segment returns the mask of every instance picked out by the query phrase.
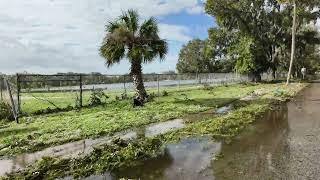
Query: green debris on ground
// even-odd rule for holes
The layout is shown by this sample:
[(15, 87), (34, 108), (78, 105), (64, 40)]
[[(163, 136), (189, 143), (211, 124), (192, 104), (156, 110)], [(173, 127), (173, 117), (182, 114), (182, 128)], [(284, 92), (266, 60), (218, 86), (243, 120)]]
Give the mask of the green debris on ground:
[(109, 145), (105, 145), (95, 149), (91, 154), (77, 159), (67, 159), (51, 158), (47, 157), (37, 162), (26, 170), (3, 177), (3, 179), (7, 180), (22, 179), (28, 180), (43, 179), (54, 179), (68, 176), (72, 176), (76, 178), (89, 176), (89, 175), (102, 173), (108, 171), (114, 171), (121, 168), (126, 168), (132, 166), (136, 166), (140, 164), (144, 161), (150, 159), (155, 158), (164, 153), (163, 145), (160, 139), (154, 138), (152, 139), (145, 139), (137, 141), (125, 141), (117, 139)]
[(168, 94), (148, 103), (143, 107), (133, 108), (130, 100), (115, 101), (99, 106), (66, 112), (55, 113), (44, 115), (25, 117), (20, 118), (20, 124), (13, 123), (8, 123), (6, 128), (0, 129), (0, 156), (10, 156), (26, 152), (31, 152), (43, 149), (50, 146), (57, 145), (86, 138), (92, 138), (109, 135), (121, 131), (146, 125), (157, 122), (166, 121), (175, 118), (180, 118), (190, 113), (196, 113), (222, 106), (248, 94), (255, 90), (270, 87), (277, 87), (278, 85), (255, 84), (243, 85), (237, 85), (216, 87), (209, 89), (201, 87), (175, 91), (168, 91)]

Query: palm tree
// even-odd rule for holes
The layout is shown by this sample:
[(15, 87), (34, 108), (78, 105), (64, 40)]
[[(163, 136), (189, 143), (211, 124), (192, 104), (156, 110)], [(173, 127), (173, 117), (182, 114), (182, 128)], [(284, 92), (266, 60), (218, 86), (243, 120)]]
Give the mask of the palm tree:
[(168, 51), (167, 41), (160, 39), (159, 34), (158, 36), (159, 30), (158, 25), (156, 19), (152, 17), (145, 21), (141, 25), (139, 22), (139, 16), (136, 10), (129, 10), (125, 12), (118, 18), (114, 21), (110, 22), (106, 25), (106, 34), (101, 47), (100, 48), (100, 55), (106, 59), (106, 63), (108, 67), (112, 66), (114, 64), (119, 63), (123, 59), (128, 59), (131, 64), (130, 76), (132, 77), (138, 99), (143, 102), (147, 97), (147, 93), (144, 86), (142, 74), (142, 63), (148, 63), (153, 61), (157, 58), (163, 60)]

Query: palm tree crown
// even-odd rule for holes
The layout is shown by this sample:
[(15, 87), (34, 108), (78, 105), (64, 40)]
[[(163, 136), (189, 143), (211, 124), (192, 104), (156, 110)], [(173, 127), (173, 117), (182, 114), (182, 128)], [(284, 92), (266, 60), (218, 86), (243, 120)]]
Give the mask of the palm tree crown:
[(131, 64), (131, 70), (130, 74), (133, 80), (137, 94), (138, 99), (143, 102), (147, 98), (147, 94), (144, 87), (142, 75), (142, 63), (147, 63), (152, 61), (158, 58), (161, 60), (163, 60), (168, 50), (167, 42), (165, 40), (161, 40), (158, 34), (159, 30), (156, 19), (153, 18), (153, 17), (145, 21), (141, 25), (139, 22), (139, 16), (137, 12), (133, 10), (129, 10), (125, 12), (118, 18), (114, 21), (110, 22), (106, 25), (106, 35), (103, 40), (102, 45), (100, 49), (100, 55), (106, 59), (106, 63), (108, 67), (112, 66), (114, 64), (119, 63), (123, 59), (128, 59)]
[(122, 14), (119, 18), (112, 22), (109, 22), (106, 26), (106, 30), (107, 34), (104, 39), (102, 45), (100, 49), (100, 54), (106, 59), (106, 63), (109, 67), (114, 64), (119, 62), (126, 57), (130, 61), (141, 61), (146, 63), (152, 61), (158, 57), (162, 60), (166, 55), (168, 50), (166, 41), (160, 39), (158, 34), (159, 32), (158, 26), (156, 21), (153, 17), (145, 21), (140, 25), (139, 22), (139, 17), (138, 13), (134, 10), (129, 10)]

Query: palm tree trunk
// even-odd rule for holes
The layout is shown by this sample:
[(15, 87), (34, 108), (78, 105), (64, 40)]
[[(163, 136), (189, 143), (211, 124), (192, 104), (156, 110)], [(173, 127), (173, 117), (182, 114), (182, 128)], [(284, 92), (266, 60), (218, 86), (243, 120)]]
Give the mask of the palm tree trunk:
[(138, 99), (143, 102), (147, 97), (147, 93), (144, 86), (142, 74), (142, 69), (141, 60), (132, 60), (131, 65), (131, 70), (130, 74), (133, 80), (133, 81), (135, 88), (136, 94)]
[(292, 71), (293, 62), (295, 54), (295, 43), (296, 37), (295, 39), (296, 33), (296, 21), (297, 11), (296, 13), (297, 9), (296, 3), (294, 0), (293, 4), (294, 8), (293, 17), (292, 34), (292, 44), (291, 57), (289, 70), (287, 78), (287, 82), (286, 85), (289, 85), (290, 81), (290, 79)]

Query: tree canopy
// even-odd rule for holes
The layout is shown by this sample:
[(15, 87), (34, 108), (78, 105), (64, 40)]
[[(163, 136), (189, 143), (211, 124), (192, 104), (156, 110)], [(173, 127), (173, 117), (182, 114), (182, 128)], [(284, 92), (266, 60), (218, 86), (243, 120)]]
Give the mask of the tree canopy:
[[(291, 45), (293, 10), (292, 1), (280, 0), (237, 0), (207, 0), (205, 8), (207, 13), (216, 19), (217, 27), (209, 29), (209, 37), (206, 41), (206, 59), (215, 60), (219, 59), (222, 62), (228, 62), (233, 65), (233, 69), (241, 73), (250, 74), (258, 77), (261, 73), (271, 71), (274, 75), (279, 71), (287, 71), (288, 68)], [(317, 49), (320, 42), (317, 29), (314, 24), (320, 15), (319, 8), (320, 4), (319, 0), (296, 0), (297, 6), (297, 22), (296, 29), (297, 35), (296, 52), (295, 56), (297, 60), (294, 64), (294, 73), (298, 74), (302, 66), (309, 66), (313, 64), (309, 69), (316, 69), (312, 67), (318, 67), (318, 62), (314, 59), (319, 56)], [(210, 69), (215, 71), (217, 69)]]

